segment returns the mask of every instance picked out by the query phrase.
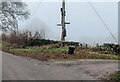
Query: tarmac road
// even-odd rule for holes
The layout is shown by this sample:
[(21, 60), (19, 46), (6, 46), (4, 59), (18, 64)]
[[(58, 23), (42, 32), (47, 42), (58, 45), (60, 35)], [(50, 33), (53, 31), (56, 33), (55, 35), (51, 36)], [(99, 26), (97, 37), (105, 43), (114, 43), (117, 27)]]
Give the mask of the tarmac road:
[(115, 71), (118, 71), (118, 61), (112, 60), (84, 60), (66, 61), (53, 61), (55, 60), (48, 61), (44, 61), (44, 62), (28, 58), (24, 57), (16, 56), (4, 52), (0, 52), (1, 53), (2, 53), (2, 80), (99, 80), (109, 74)]

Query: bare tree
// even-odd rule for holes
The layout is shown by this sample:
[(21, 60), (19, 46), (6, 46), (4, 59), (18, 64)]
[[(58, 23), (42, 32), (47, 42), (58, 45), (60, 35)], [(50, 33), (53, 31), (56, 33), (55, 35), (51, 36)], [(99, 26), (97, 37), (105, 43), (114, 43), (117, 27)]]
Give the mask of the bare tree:
[(36, 31), (33, 37), (35, 39), (39, 39), (40, 35), (38, 31)]
[(0, 5), (0, 29), (2, 29), (4, 31), (9, 31), (7, 30), (16, 31), (18, 28), (18, 20), (25, 19), (27, 19), (29, 17), (30, 13), (28, 11), (26, 7), (28, 6), (24, 3), (22, 2), (1, 2)]

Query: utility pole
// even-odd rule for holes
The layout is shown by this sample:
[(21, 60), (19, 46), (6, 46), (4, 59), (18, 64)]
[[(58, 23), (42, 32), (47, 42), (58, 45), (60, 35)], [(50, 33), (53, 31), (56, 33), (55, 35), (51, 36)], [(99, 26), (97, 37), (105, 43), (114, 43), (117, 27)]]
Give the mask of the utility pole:
[(66, 30), (65, 26), (66, 28), (66, 24), (71, 24), (65, 21), (66, 14), (65, 5), (65, 0), (62, 0), (62, 8), (60, 9), (61, 11), (61, 24), (59, 24), (57, 25), (62, 27), (61, 40), (61, 46), (63, 47), (64, 46), (63, 42), (65, 41), (66, 34)]
[[(120, 12), (118, 12), (118, 43), (120, 46)], [(118, 3), (118, 11), (120, 11), (120, 0)], [(118, 68), (120, 68), (120, 65), (118, 65)], [(120, 56), (120, 55), (119, 54), (119, 56)]]

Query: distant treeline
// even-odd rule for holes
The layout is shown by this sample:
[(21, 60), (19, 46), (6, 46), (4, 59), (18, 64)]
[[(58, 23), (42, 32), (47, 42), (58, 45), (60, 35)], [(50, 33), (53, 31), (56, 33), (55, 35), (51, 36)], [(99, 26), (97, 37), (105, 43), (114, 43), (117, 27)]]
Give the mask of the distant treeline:
[[(59, 48), (61, 46), (61, 41), (47, 40), (38, 32), (34, 33), (36, 34), (31, 34), (33, 33), (26, 31), (28, 32), (18, 33), (20, 34), (13, 32), (12, 32), (9, 34), (2, 34), (2, 41), (8, 44), (13, 46), (14, 47), (24, 48), (27, 47), (39, 46), (40, 48), (40, 46), (49, 45), (53, 45), (57, 44)], [(98, 43), (95, 48), (100, 49), (110, 50), (116, 52), (116, 53), (120, 53), (120, 45), (106, 43), (102, 45), (98, 45)], [(62, 42), (65, 46), (73, 45), (76, 46), (88, 48), (92, 48), (87, 44), (82, 43), (84, 44), (82, 44), (78, 42), (72, 42), (64, 41), (66, 42)]]
[(112, 44), (104, 43), (104, 45), (103, 45), (105, 49), (111, 50), (115, 52), (115, 53), (119, 53), (120, 55), (120, 45), (118, 44)]
[[(38, 32), (34, 33), (36, 34), (31, 34), (33, 33), (28, 31), (27, 32), (23, 32), (18, 34), (19, 33), (13, 32), (12, 32), (9, 34), (2, 34), (2, 40), (3, 42), (7, 42), (8, 44), (13, 45), (16, 47), (24, 47), (22, 48), (27, 47), (31, 46), (29, 47), (34, 46), (40, 46), (54, 44), (59, 44), (60, 46), (61, 42), (62, 41), (57, 41), (46, 39)], [(68, 42), (67, 41), (63, 42), (64, 45), (69, 46), (70, 45), (79, 46), (79, 42)]]
[[(39, 46), (51, 44), (61, 44), (61, 41), (48, 40), (44, 39), (31, 39), (29, 40), (28, 40), (26, 44), (28, 45), (26, 46)], [(79, 46), (79, 43), (77, 42), (68, 42), (66, 41), (62, 43), (67, 46), (71, 45), (78, 46)]]

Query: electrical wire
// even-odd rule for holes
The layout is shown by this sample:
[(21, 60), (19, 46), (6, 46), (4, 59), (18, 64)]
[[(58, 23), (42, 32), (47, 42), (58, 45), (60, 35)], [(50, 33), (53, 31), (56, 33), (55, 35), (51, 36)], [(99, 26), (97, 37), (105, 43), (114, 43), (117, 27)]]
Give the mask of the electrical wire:
[[(43, 1), (43, 0), (40, 1), (40, 2), (31, 15), (31, 18), (34, 16), (38, 9), (41, 5)], [(28, 20), (27, 25), (28, 29), (29, 28), (28, 24), (29, 22)]]
[(41, 5), (43, 1), (43, 0), (40, 1), (40, 2), (32, 14), (31, 17), (33, 17), (35, 13), (36, 13), (38, 9)]
[(91, 0), (88, 0), (89, 3), (92, 8), (96, 14), (100, 19), (103, 24), (109, 32), (115, 41), (116, 42), (118, 43), (117, 39), (115, 37), (110, 30), (107, 25), (102, 18), (95, 8), (90, 1)]

